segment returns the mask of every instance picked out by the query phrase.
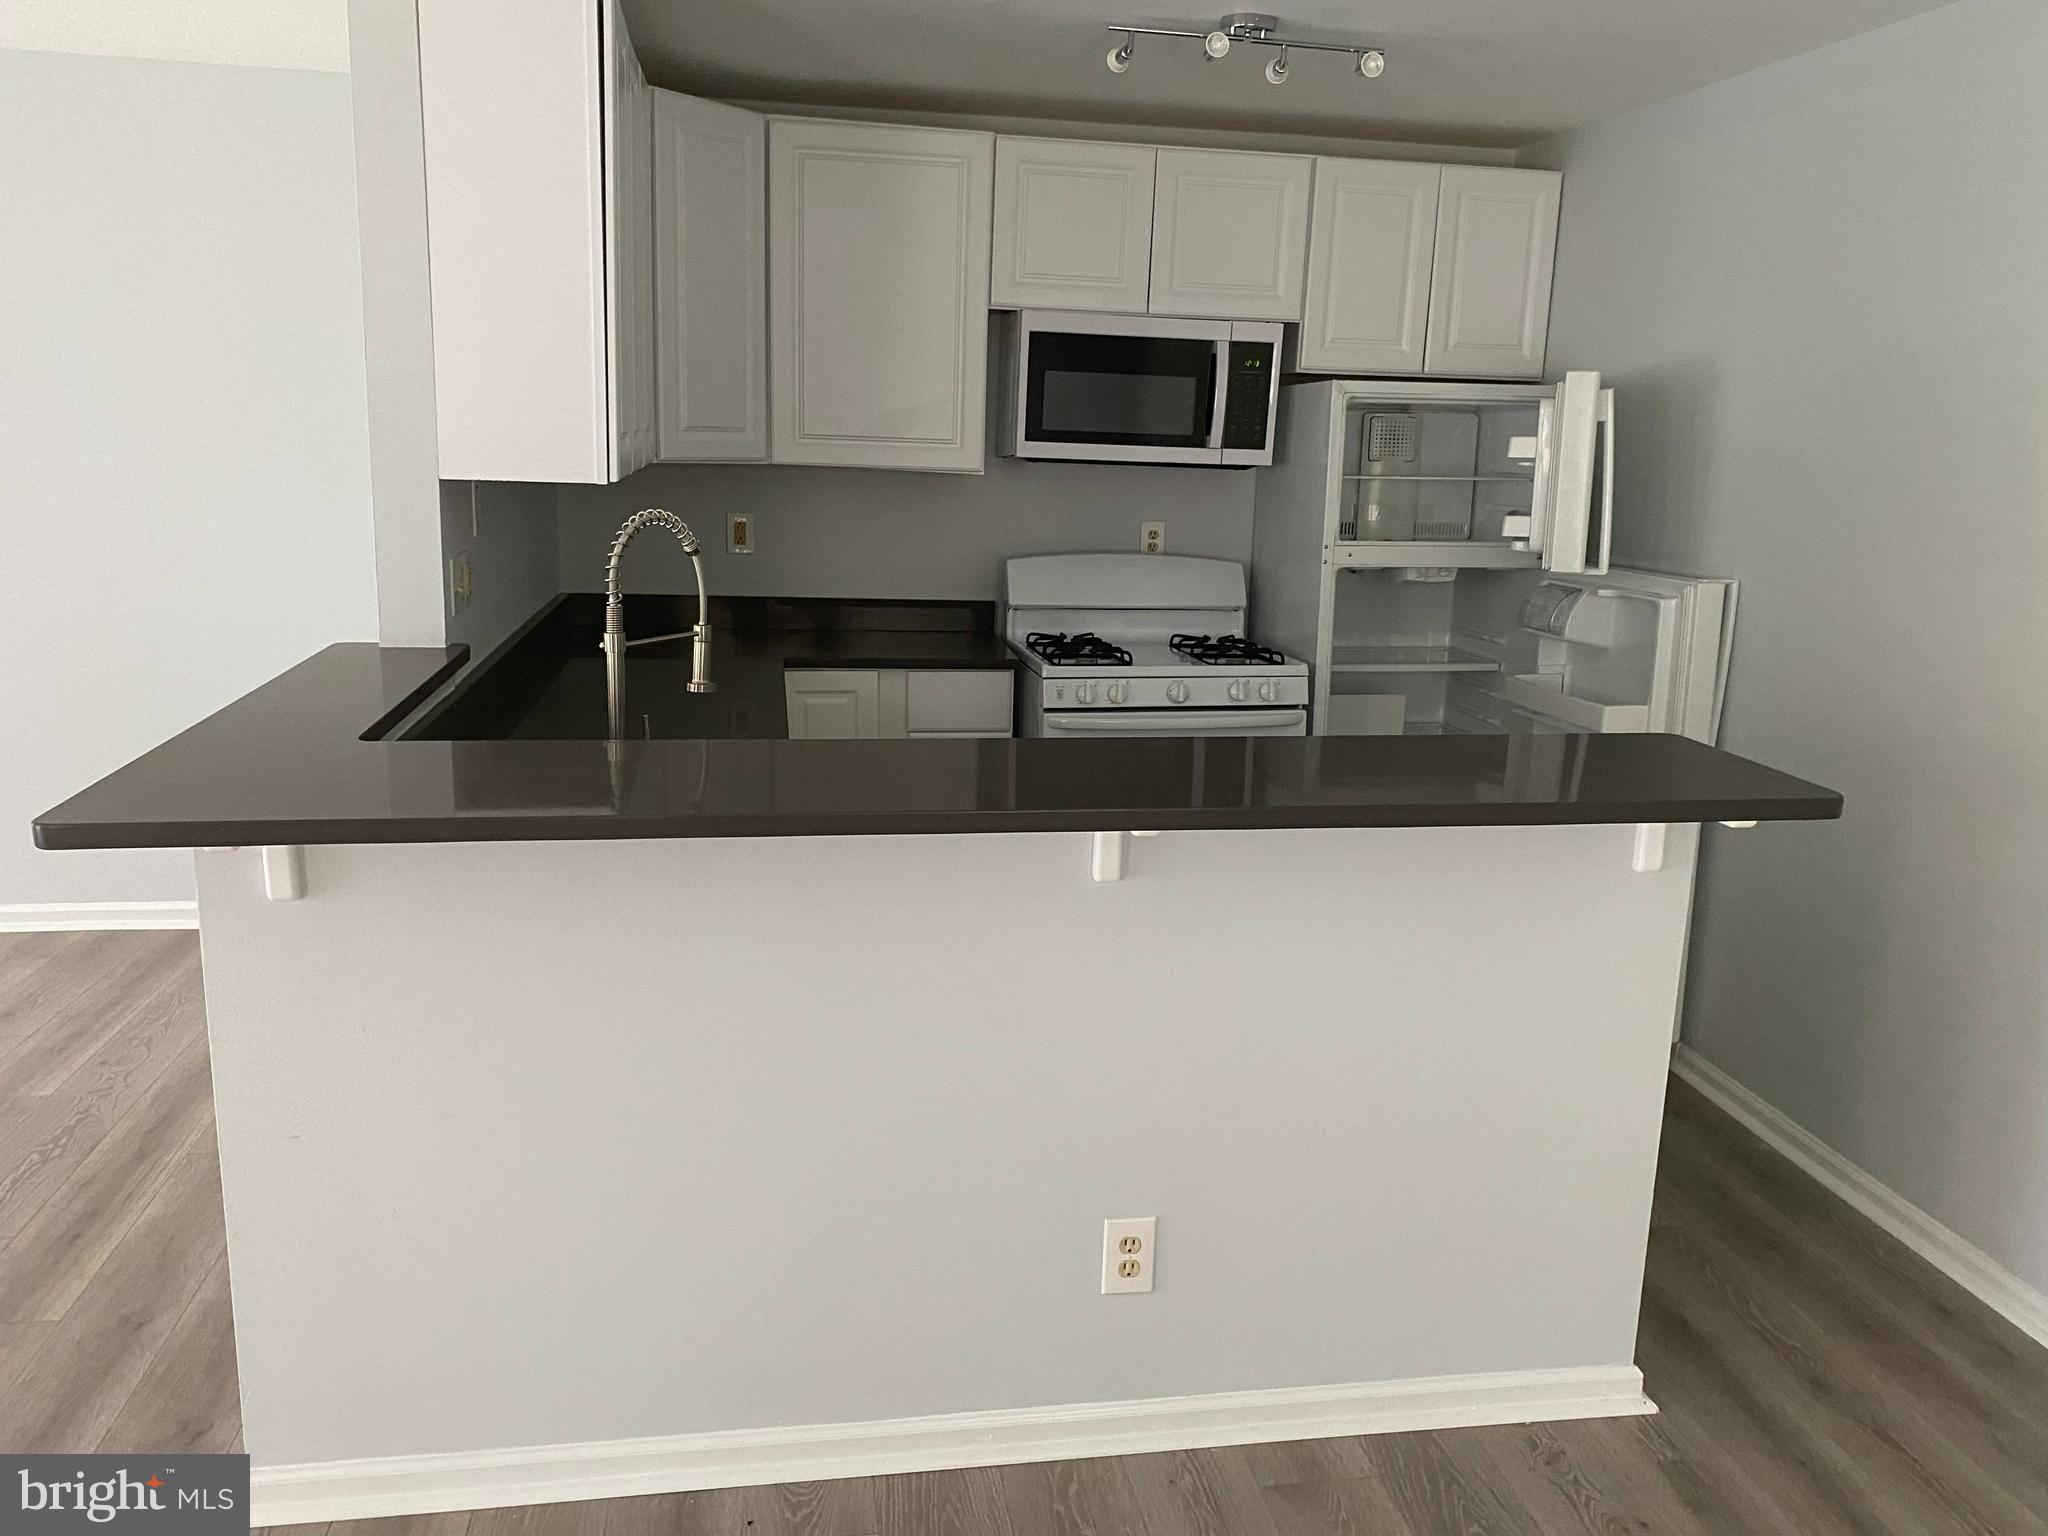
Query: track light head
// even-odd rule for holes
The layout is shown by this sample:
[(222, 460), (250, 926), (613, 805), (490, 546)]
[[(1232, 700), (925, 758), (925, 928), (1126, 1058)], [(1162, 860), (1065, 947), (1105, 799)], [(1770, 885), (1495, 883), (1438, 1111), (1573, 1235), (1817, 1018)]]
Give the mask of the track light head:
[(1109, 50), (1107, 58), (1107, 66), (1112, 73), (1119, 74), (1126, 72), (1130, 65), (1134, 51), (1134, 38), (1127, 33), (1122, 44)]
[(1385, 54), (1378, 50), (1365, 50), (1359, 55), (1357, 68), (1361, 76), (1370, 79), (1376, 79), (1384, 73), (1386, 66)]
[(1206, 58), (1211, 61), (1220, 60), (1229, 53), (1231, 45), (1231, 37), (1223, 30), (1215, 30), (1205, 35), (1202, 41)]
[(1268, 82), (1276, 86), (1284, 84), (1288, 76), (1287, 48), (1283, 45), (1276, 56), (1269, 61), (1265, 68), (1265, 75)]

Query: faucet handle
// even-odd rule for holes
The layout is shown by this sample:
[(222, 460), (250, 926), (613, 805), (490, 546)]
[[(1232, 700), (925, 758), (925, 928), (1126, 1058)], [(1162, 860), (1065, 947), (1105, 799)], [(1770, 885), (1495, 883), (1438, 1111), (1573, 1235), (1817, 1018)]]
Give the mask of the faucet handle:
[(687, 691), (698, 694), (715, 692), (715, 684), (709, 679), (709, 646), (711, 631), (708, 622), (700, 621), (691, 631), (693, 641), (692, 654), (692, 676), (686, 687)]

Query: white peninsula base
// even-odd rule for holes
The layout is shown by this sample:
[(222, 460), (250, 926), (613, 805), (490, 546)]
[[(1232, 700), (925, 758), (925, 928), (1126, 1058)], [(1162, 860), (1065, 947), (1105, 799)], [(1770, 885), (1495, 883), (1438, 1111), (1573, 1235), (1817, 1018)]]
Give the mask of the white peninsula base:
[[(1632, 1361), (1671, 1029), (1682, 971), (1697, 829), (1673, 827), (1661, 870), (1635, 872), (1633, 826), (1169, 833), (1131, 845), (1122, 881), (1096, 883), (1085, 833), (327, 847), (306, 850), (302, 899), (269, 900), (258, 849), (199, 855), (204, 961), (246, 1436), (260, 1525), (1280, 1438), (1649, 1411)], [(1146, 1295), (1099, 1294), (1103, 1219), (1158, 1217), (1157, 1289)]]

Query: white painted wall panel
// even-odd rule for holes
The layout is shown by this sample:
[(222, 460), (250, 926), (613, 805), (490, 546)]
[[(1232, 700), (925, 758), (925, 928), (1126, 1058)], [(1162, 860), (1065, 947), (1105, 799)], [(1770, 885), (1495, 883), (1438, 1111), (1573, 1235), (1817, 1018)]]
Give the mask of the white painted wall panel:
[[(1633, 1349), (1668, 1042), (1691, 879), (1690, 837), (1656, 876), (1629, 871), (1630, 827), (1169, 834), (1136, 845), (1124, 884), (1092, 884), (1085, 834), (313, 848), (302, 902), (265, 902), (253, 850), (201, 855), (208, 1002), (248, 1446), (263, 1465), (1477, 1372), (1628, 1364)], [(1142, 1299), (1098, 1294), (1101, 1219), (1159, 1216), (1160, 1286)], [(1023, 965), (1058, 956), (1058, 988), (1014, 986)], [(1485, 965), (1470, 964), (1474, 912), (1485, 913)]]
[(1600, 369), (1622, 401), (1616, 562), (1738, 576), (1742, 603), (1722, 744), (1845, 791), (1843, 822), (1709, 840), (1685, 1031), (1705, 1058), (2035, 1286), (2048, 1290), (2048, 998), (2040, 936), (2048, 899), (2048, 699), (2028, 675), (2048, 619), (2048, 454), (2045, 450), (2048, 228), (2048, 100), (2039, 83), (2048, 16), (2033, 0), (1972, 0), (1551, 143), (1539, 155), (1566, 175), (1551, 367)]
[(7, 578), (0, 618), (0, 713), (8, 723), (0, 761), (0, 905), (189, 899), (190, 857), (181, 851), (39, 853), (30, 845), (30, 818), (330, 642), (378, 636), (348, 77), (340, 74), (17, 52), (0, 60), (0, 418), (0, 570)]

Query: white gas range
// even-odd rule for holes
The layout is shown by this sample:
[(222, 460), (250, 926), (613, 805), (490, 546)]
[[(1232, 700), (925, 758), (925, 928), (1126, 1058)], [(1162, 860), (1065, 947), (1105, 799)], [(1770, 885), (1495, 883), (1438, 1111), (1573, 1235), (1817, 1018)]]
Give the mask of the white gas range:
[(1004, 637), (1020, 658), (1017, 725), (1021, 736), (1305, 735), (1309, 689), (1307, 664), (1245, 640), (1247, 594), (1244, 568), (1233, 561), (1164, 555), (1072, 554), (1015, 558), (1006, 562), (1001, 622)]

